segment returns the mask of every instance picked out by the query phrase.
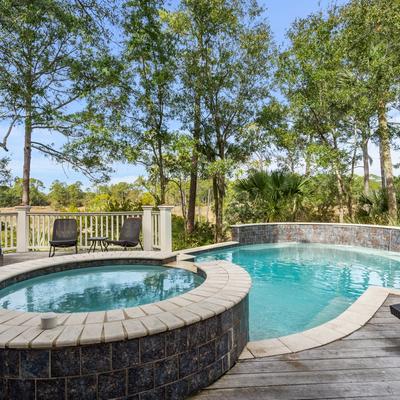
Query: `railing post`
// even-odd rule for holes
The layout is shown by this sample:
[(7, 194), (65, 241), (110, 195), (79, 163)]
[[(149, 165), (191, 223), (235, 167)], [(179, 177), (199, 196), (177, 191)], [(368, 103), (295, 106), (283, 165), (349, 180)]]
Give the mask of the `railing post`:
[(160, 211), (160, 232), (159, 230), (160, 238), (160, 245), (161, 251), (170, 252), (172, 251), (172, 210), (175, 206), (162, 205), (158, 207)]
[(29, 249), (29, 220), (28, 213), (32, 207), (29, 206), (17, 206), (15, 208), (17, 212), (17, 247), (16, 251), (19, 253), (23, 252), (27, 252)]
[(143, 244), (143, 248), (145, 251), (149, 251), (153, 250), (153, 241), (152, 214), (153, 206), (142, 206), (143, 211), (142, 224)]

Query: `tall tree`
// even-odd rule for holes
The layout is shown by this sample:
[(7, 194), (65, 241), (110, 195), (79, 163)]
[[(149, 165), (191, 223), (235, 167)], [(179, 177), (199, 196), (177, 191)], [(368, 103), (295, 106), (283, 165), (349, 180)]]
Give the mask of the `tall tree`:
[(207, 161), (207, 168), (213, 182), (214, 211), (216, 218), (215, 241), (221, 240), (223, 235), (223, 215), (226, 181), (226, 177), (238, 163), (244, 162), (254, 149), (249, 127), (254, 120), (258, 109), (268, 93), (268, 80), (270, 68), (270, 60), (271, 40), (268, 26), (260, 17), (261, 10), (255, 2), (241, 2), (233, 0), (187, 0), (182, 2), (182, 7), (177, 16), (178, 24), (190, 37), (195, 44), (195, 52), (191, 56), (192, 64), (191, 74), (193, 81), (192, 85), (193, 131), (198, 135), (199, 122), (201, 122), (201, 132), (199, 149)]
[(354, 169), (359, 156), (360, 142), (359, 133), (354, 124), (354, 102), (353, 87), (342, 77), (347, 77), (343, 40), (338, 29), (338, 17), (336, 9), (330, 9), (327, 15), (320, 13), (298, 21), (294, 24), (289, 32), (290, 45), (288, 49), (280, 55), (280, 68), (278, 74), (282, 90), (288, 99), (293, 120), (292, 125), (297, 132), (307, 135), (310, 139), (306, 147), (306, 153), (316, 164), (320, 168), (333, 174), (336, 178), (339, 221), (343, 222), (346, 203), (349, 215), (352, 216), (351, 191), (351, 180), (354, 176)]
[(126, 38), (124, 45), (125, 85), (122, 92), (124, 97), (123, 102), (124, 107), (122, 123), (128, 139), (135, 150), (135, 161), (144, 164), (150, 177), (156, 182), (159, 189), (156, 200), (158, 204), (165, 204), (170, 162), (167, 155), (170, 150), (172, 135), (169, 126), (171, 115), (171, 108), (176, 70), (175, 38), (167, 28), (166, 23), (163, 19), (163, 9), (164, 5), (162, 0), (133, 0), (126, 3), (124, 27)]
[(31, 149), (35, 149), (61, 162), (67, 162), (92, 177), (102, 160), (88, 155), (80, 159), (70, 156), (47, 141), (43, 131), (58, 132), (68, 140), (74, 140), (74, 137), (86, 134), (80, 123), (81, 117), (77, 111), (88, 93), (103, 82), (103, 78), (107, 76), (110, 59), (104, 54), (102, 21), (108, 14), (107, 0), (96, 2), (77, 0), (5, 0), (0, 3), (0, 114), (0, 119), (8, 121), (9, 126), (3, 136), (1, 146), (6, 150), (8, 139), (18, 125), (24, 125), (24, 157), (22, 203), (26, 205), (30, 203)]
[(353, 0), (341, 9), (341, 23), (346, 44), (349, 66), (364, 85), (369, 95), (369, 102), (374, 109), (378, 119), (378, 132), (382, 178), (382, 186), (387, 195), (389, 215), (393, 222), (397, 220), (397, 202), (393, 176), (393, 169), (391, 153), (391, 144), (390, 125), (388, 121), (388, 111), (400, 93), (400, 5), (399, 1), (374, 0)]
[(168, 13), (168, 19), (170, 28), (177, 34), (180, 55), (179, 60), (178, 67), (180, 82), (180, 89), (177, 94), (175, 108), (177, 117), (181, 120), (184, 128), (190, 131), (193, 139), (189, 184), (189, 195), (187, 209), (187, 232), (190, 234), (194, 231), (199, 167), (200, 143), (202, 136), (202, 109), (204, 106), (203, 85), (201, 69), (205, 59), (205, 45), (210, 39), (212, 32), (209, 28), (210, 25), (208, 12), (210, 8), (205, 8), (203, 2), (188, 1), (184, 0), (180, 4), (178, 11)]

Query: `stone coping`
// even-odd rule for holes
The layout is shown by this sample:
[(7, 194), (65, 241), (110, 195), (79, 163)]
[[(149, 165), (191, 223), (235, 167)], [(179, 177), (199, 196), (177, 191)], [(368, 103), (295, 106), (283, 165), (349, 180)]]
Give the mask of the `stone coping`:
[(346, 310), (337, 317), (319, 326), (297, 333), (281, 337), (248, 342), (239, 359), (247, 359), (280, 355), (302, 351), (322, 346), (342, 338), (349, 335), (363, 326), (369, 321), (381, 306), (389, 295), (394, 294), (400, 296), (400, 290), (375, 286), (371, 286)]
[(223, 248), (235, 247), (235, 246), (239, 245), (239, 242), (235, 241), (227, 241), (225, 242), (215, 243), (213, 244), (201, 246), (195, 248), (191, 248), (177, 251), (173, 254), (177, 254), (179, 256), (187, 255), (189, 256), (198, 254)]
[[(246, 297), (250, 289), (251, 281), (247, 271), (227, 261), (215, 261), (194, 265), (205, 277), (204, 282), (198, 287), (182, 295), (165, 300), (136, 307), (104, 311), (58, 314), (58, 327), (44, 331), (40, 326), (41, 313), (37, 313), (0, 309), (0, 348), (40, 348), (44, 349), (112, 342), (148, 336), (175, 329), (213, 317), (233, 307)], [(100, 260), (134, 260), (138, 263), (146, 260), (157, 261), (166, 264), (177, 257), (174, 253), (141, 251), (143, 252), (116, 252), (70, 255), (13, 264), (0, 269), (0, 282), (9, 281), (20, 275), (72, 263), (82, 263)], [(181, 265), (177, 262), (169, 265), (190, 269), (188, 265)]]

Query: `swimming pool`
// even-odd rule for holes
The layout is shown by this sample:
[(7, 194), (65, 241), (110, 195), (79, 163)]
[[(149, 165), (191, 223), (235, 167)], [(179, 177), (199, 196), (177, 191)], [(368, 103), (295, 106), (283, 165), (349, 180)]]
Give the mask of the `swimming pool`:
[(0, 307), (8, 309), (33, 312), (56, 312), (60, 313), (110, 310), (141, 305), (167, 299), (184, 293), (200, 285), (204, 280), (201, 276), (183, 269), (165, 267), (153, 265), (113, 265), (73, 269), (41, 276), (25, 280), (0, 290)]
[(207, 252), (196, 257), (196, 262), (216, 260), (226, 260), (243, 267), (252, 277), (252, 288), (249, 295), (250, 317), (250, 340), (259, 340), (287, 335), (315, 327), (336, 317), (349, 307), (369, 286), (378, 286), (400, 288), (400, 257), (387, 252), (347, 246), (312, 244), (283, 243), (285, 244), (267, 244), (245, 245)]

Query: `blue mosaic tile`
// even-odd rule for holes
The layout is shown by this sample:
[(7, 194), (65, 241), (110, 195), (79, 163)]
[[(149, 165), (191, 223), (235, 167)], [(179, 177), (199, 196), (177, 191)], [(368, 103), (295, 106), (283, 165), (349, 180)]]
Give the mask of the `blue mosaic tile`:
[(154, 388), (154, 368), (152, 364), (146, 364), (148, 365), (143, 365), (135, 367), (128, 369), (128, 394), (135, 394), (140, 392), (147, 391)]
[(156, 387), (161, 386), (174, 381), (178, 379), (178, 373), (179, 369), (178, 364), (178, 357), (176, 356), (154, 363), (154, 382)]
[(21, 352), (21, 378), (49, 378), (49, 350), (25, 350)]
[(99, 400), (105, 400), (122, 397), (126, 395), (126, 370), (121, 370), (121, 371), (106, 373), (98, 375), (98, 390)]
[(67, 380), (67, 400), (93, 400), (97, 399), (97, 375), (86, 375), (88, 376), (69, 378)]
[(52, 350), (51, 355), (51, 377), (58, 377), (78, 375), (80, 374), (80, 348), (66, 348), (62, 349)]
[(97, 372), (103, 372), (111, 370), (111, 344), (99, 344), (101, 345), (96, 345), (84, 347), (81, 348), (81, 360), (82, 374), (89, 374)]

